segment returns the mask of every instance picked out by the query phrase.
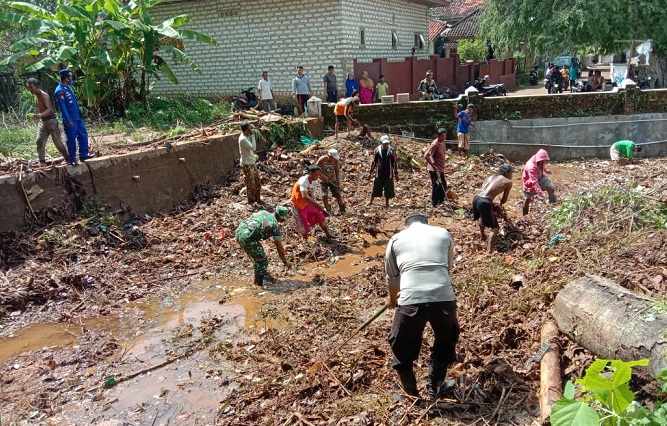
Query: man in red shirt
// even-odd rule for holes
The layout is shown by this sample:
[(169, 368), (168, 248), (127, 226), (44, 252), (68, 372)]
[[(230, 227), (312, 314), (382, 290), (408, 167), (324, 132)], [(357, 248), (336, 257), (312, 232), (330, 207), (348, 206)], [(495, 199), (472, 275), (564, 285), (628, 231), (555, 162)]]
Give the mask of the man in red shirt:
[(427, 169), (429, 173), (432, 185), (432, 204), (434, 207), (440, 204), (446, 200), (447, 184), (444, 173), (444, 166), (446, 157), (445, 150), (446, 130), (441, 128), (438, 131), (437, 137), (426, 150), (424, 154), (424, 158), (427, 163)]

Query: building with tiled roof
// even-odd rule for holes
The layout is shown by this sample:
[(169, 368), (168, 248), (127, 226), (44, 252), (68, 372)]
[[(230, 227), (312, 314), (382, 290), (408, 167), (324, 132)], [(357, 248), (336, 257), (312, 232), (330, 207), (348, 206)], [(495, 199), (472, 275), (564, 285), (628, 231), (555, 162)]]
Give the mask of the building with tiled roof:
[(485, 2), (484, 0), (445, 0), (443, 6), (431, 8), (430, 12), (431, 18), (447, 22), (451, 25), (455, 25), (461, 20), (466, 17), (472, 12), (484, 6)]
[[(430, 12), (431, 18), (429, 25), (429, 37), (433, 42), (436, 52), (444, 56), (449, 56), (456, 52), (459, 40), (476, 38), (479, 33), (480, 22), (484, 4), (484, 0), (461, 0), (459, 1), (448, 1), (444, 6), (432, 8)], [(434, 22), (446, 22), (439, 34), (435, 34), (437, 26)]]

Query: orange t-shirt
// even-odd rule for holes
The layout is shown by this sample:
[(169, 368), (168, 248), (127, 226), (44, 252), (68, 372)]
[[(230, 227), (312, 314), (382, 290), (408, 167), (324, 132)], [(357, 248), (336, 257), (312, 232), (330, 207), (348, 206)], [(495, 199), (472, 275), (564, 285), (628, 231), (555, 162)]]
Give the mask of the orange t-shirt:
[(355, 99), (351, 97), (349, 98), (345, 98), (336, 103), (334, 110), (334, 114), (337, 116), (344, 116), (349, 108), (350, 108), (354, 100)]
[(307, 190), (307, 189), (311, 184), (308, 179), (308, 175), (304, 175), (294, 184), (291, 193), (291, 201), (295, 208), (299, 209), (303, 209), (308, 205), (308, 201), (302, 196), (302, 188)]

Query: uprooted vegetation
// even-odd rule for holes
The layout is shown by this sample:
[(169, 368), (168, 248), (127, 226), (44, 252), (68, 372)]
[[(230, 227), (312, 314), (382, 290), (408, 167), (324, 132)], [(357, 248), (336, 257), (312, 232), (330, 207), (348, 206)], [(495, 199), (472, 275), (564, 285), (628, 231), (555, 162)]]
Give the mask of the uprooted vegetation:
[[(561, 194), (573, 196), (552, 209), (538, 202), (528, 217), (520, 217), (520, 188), (515, 188), (507, 208), (512, 223), (504, 223), (496, 255), (486, 255), (477, 224), (468, 218), (469, 202), (481, 183), (503, 160), (493, 154), (465, 159), (455, 156), (448, 161), (448, 182), (457, 200), (435, 209), (429, 206), (430, 183), (419, 161), (422, 144), (401, 140), (399, 146), (404, 156), (395, 200), (388, 211), (379, 205), (366, 208), (370, 186), (367, 180), (370, 150), (350, 141), (337, 144), (344, 159), (344, 187), (349, 206), (356, 206), (346, 215), (329, 217), (338, 241), (329, 244), (316, 240), (304, 241), (294, 236), (291, 224), (286, 231), (289, 258), (302, 269), (298, 277), (281, 276), (276, 251), (267, 246), (274, 274), (284, 281), (262, 295), (252, 289), (263, 304), (257, 315), (259, 327), (236, 338), (207, 342), (206, 353), (219, 362), (231, 362), (235, 369), (226, 381), (239, 387), (221, 402), (218, 421), (223, 424), (409, 424), (479, 424), (480, 420), (501, 424), (529, 424), (537, 414), (536, 388), (539, 375), (539, 329), (558, 290), (571, 279), (589, 272), (604, 275), (639, 293), (665, 296), (664, 282), (667, 278), (667, 231), (659, 226), (667, 194), (667, 161), (647, 160), (632, 168), (616, 168), (604, 162), (577, 162), (554, 166), (561, 176), (577, 174), (577, 181), (553, 176)], [(34, 295), (15, 307), (2, 306), (6, 314), (19, 310), (19, 315), (4, 318), (10, 330), (34, 318), (59, 318), (74, 322), (105, 312), (122, 312), (127, 301), (180, 292), (187, 283), (177, 277), (226, 277), (249, 284), (250, 264), (232, 237), (239, 220), (250, 214), (241, 191), (241, 183), (228, 184), (170, 214), (136, 218), (115, 215), (96, 205), (78, 222), (57, 224), (33, 235), (19, 235), (3, 241), (2, 256), (6, 282), (0, 285), (0, 296), (16, 290)], [(456, 363), (450, 367), (449, 377), (457, 383), (457, 390), (432, 408), (397, 398), (396, 377), (390, 366), (391, 354), (386, 340), (392, 316), (387, 313), (342, 348), (345, 338), (385, 303), (386, 293), (381, 251), (389, 237), (400, 228), (404, 214), (417, 209), (427, 210), (433, 223), (448, 227), (456, 242), (456, 266), (453, 272), (462, 330)], [(28, 389), (49, 401), (38, 406), (50, 416), (57, 414), (59, 406), (99, 398), (99, 408), (110, 401), (85, 391), (104, 380), (103, 372), (117, 368), (117, 357), (100, 357), (94, 374), (85, 377), (77, 364), (68, 363), (68, 349), (40, 351), (30, 362), (39, 367), (40, 357), (55, 354), (54, 381), (43, 383), (38, 368)], [(299, 155), (278, 147), (260, 166), (265, 198), (270, 206), (285, 199), (289, 187), (302, 172), (304, 160), (313, 160), (334, 142)], [(562, 361), (567, 377), (580, 376), (593, 357), (586, 350), (562, 338)], [(122, 350), (113, 337), (85, 333), (79, 345), (98, 345), (117, 355)], [(16, 394), (29, 398), (18, 386), (20, 370), (9, 370), (6, 407), (17, 407)], [(59, 383), (65, 373), (85, 381), (84, 389), (49, 393), (42, 390)], [(429, 331), (415, 371), (423, 385), (431, 336)], [(147, 244), (136, 247), (129, 246), (125, 229), (138, 231)], [(602, 169), (610, 177), (598, 179)], [(222, 295), (235, 289), (220, 289)]]

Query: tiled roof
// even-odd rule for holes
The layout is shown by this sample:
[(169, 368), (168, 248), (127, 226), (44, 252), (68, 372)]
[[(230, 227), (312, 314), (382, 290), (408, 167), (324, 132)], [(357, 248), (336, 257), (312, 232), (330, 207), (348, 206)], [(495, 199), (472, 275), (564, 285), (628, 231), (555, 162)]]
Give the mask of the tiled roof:
[(428, 39), (431, 41), (435, 40), (445, 29), (448, 24), (444, 21), (434, 19), (430, 19), (428, 26)]
[(443, 6), (432, 8), (430, 12), (432, 17), (436, 19), (448, 21), (456, 20), (452, 18), (460, 18), (465, 16), (485, 5), (485, 0), (446, 0)]
[(451, 28), (445, 29), (442, 34), (448, 40), (455, 40), (465, 38), (473, 38), (477, 36), (479, 32), (480, 19), (482, 11), (481, 9), (475, 10)]

